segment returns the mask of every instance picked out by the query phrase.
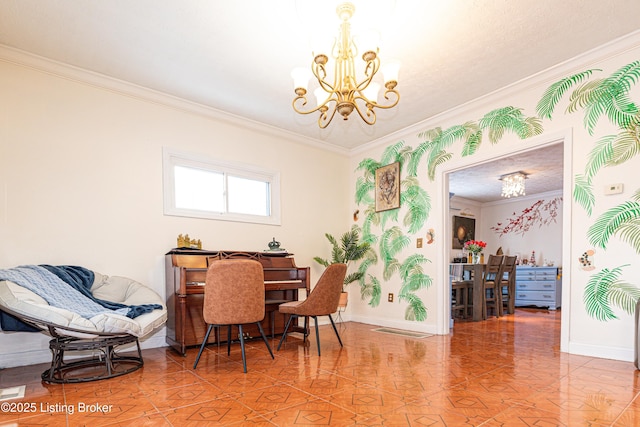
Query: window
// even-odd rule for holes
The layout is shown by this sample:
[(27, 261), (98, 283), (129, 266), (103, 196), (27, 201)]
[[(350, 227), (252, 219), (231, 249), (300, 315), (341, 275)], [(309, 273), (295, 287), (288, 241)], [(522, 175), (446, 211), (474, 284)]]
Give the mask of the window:
[(279, 173), (249, 165), (212, 160), (191, 154), (181, 153), (165, 148), (163, 148), (164, 214), (168, 215), (280, 225)]

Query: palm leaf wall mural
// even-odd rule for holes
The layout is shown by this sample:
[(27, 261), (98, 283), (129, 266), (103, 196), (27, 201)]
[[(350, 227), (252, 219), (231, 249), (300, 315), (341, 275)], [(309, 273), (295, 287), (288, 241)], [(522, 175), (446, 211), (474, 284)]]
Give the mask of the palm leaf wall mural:
[(556, 106), (571, 87), (590, 77), (595, 70), (588, 70), (562, 79), (559, 81), (551, 85), (544, 93), (536, 108), (539, 117), (544, 118), (551, 119)]
[(382, 233), (379, 244), (379, 252), (384, 264), (384, 269), (383, 276), (385, 280), (389, 280), (395, 271), (399, 269), (400, 263), (395, 256), (409, 245), (410, 241), (409, 237), (405, 235), (399, 226), (393, 226)]
[(590, 216), (592, 212), (595, 201), (595, 197), (590, 181), (585, 176), (581, 175), (576, 175), (574, 184), (573, 197), (576, 202), (582, 206), (588, 214)]
[[(366, 206), (362, 229), (364, 242), (377, 243), (379, 256), (383, 263), (383, 277), (386, 282), (397, 273), (403, 281), (398, 298), (408, 303), (404, 319), (424, 321), (428, 312), (416, 292), (431, 285), (431, 279), (419, 269), (426, 260), (410, 256), (402, 262), (395, 256), (408, 246), (410, 238), (404, 233), (413, 234), (419, 231), (429, 217), (431, 206), (430, 198), (417, 179), (421, 164), (425, 163), (427, 177), (434, 182), (438, 167), (452, 159), (455, 154), (449, 150), (456, 142), (461, 143), (460, 157), (474, 155), (480, 147), (485, 133), (492, 144), (497, 144), (509, 131), (523, 140), (543, 133), (542, 119), (552, 119), (558, 105), (568, 95), (566, 114), (584, 110), (584, 127), (592, 136), (599, 122), (605, 118), (619, 128), (619, 133), (600, 138), (595, 144), (589, 156), (584, 173), (575, 176), (573, 198), (590, 216), (596, 203), (592, 180), (603, 167), (613, 167), (636, 157), (640, 152), (640, 111), (631, 98), (630, 92), (640, 79), (640, 61), (636, 61), (622, 67), (607, 78), (591, 79), (600, 69), (590, 69), (563, 78), (546, 89), (536, 107), (537, 117), (526, 117), (521, 108), (509, 106), (492, 110), (476, 121), (470, 121), (444, 129), (437, 127), (418, 133), (418, 138), (424, 141), (414, 150), (400, 141), (386, 148), (379, 161), (364, 158), (356, 168), (364, 174), (356, 180), (356, 204)], [(585, 304), (590, 315), (600, 320), (615, 319), (612, 305), (627, 311), (639, 296), (638, 288), (618, 280), (621, 268), (605, 269), (591, 277), (585, 291)], [(588, 238), (592, 244), (604, 248), (612, 237), (616, 236), (640, 253), (640, 194), (636, 193), (633, 199), (603, 213), (589, 229)], [(374, 201), (375, 169), (396, 161), (400, 162), (404, 179), (401, 186), (401, 208), (406, 210), (402, 220), (403, 229), (398, 226), (399, 212), (375, 212)], [(369, 305), (378, 306), (383, 286), (378, 278), (369, 274), (369, 281), (360, 283), (362, 298), (370, 298)], [(378, 259), (362, 263), (363, 275)]]
[[(360, 162), (356, 169), (362, 171), (362, 175), (356, 181), (356, 204), (365, 205), (362, 229), (362, 240), (372, 244), (377, 243), (379, 258), (382, 262), (382, 280), (388, 281), (403, 269), (416, 263), (416, 259), (410, 256), (404, 261), (397, 257), (409, 246), (411, 239), (408, 235), (417, 233), (423, 226), (429, 215), (431, 203), (428, 193), (421, 187), (417, 176), (418, 166), (422, 156), (427, 150), (423, 145), (418, 151), (406, 145), (403, 140), (387, 147), (381, 155), (381, 160), (365, 159)], [(380, 167), (393, 162), (400, 162), (401, 178), (400, 192), (401, 208), (379, 212), (375, 211), (374, 195), (375, 189), (375, 171)], [(401, 275), (403, 294), (398, 298), (408, 302), (407, 316), (421, 320), (426, 319), (426, 310), (421, 300), (414, 293), (431, 284), (431, 279), (421, 271), (418, 273), (414, 271), (413, 275)], [(369, 300), (369, 305), (375, 307), (379, 305), (382, 292), (382, 285), (379, 279), (370, 274), (364, 275), (372, 266), (378, 264), (378, 257), (364, 260), (360, 263), (359, 272), (363, 274), (360, 283), (361, 297)], [(407, 232), (399, 226), (401, 209), (404, 213), (401, 221)]]
[(403, 219), (403, 225), (408, 228), (409, 234), (414, 234), (418, 232), (428, 217), (431, 207), (431, 203), (430, 198), (426, 191), (421, 187), (417, 178), (410, 176), (402, 181), (401, 186), (405, 190), (401, 192), (401, 205), (406, 207), (407, 211)]
[(574, 200), (584, 208), (587, 213), (591, 215), (595, 198), (591, 187), (593, 179), (600, 169), (617, 165), (629, 160), (640, 153), (640, 138), (638, 130), (640, 126), (640, 111), (637, 106), (630, 98), (630, 92), (640, 79), (640, 61), (635, 61), (620, 68), (609, 77), (588, 80), (596, 71), (601, 72), (602, 70), (588, 70), (571, 76), (551, 85), (545, 92), (537, 107), (538, 114), (542, 117), (550, 118), (555, 108), (567, 91), (574, 85), (579, 85), (570, 95), (566, 113), (573, 113), (584, 109), (584, 125), (589, 134), (594, 135), (596, 126), (604, 116), (614, 125), (620, 129), (618, 134), (605, 136), (599, 139), (590, 153), (584, 174), (575, 176)]
[(522, 109), (510, 106), (494, 110), (486, 114), (480, 121), (480, 129), (488, 131), (489, 140), (493, 144), (497, 143), (504, 135), (505, 131), (512, 131), (521, 139), (525, 139), (538, 134), (542, 133), (543, 130), (540, 118), (534, 117), (525, 117), (522, 113)]
[(490, 111), (477, 122), (468, 121), (461, 125), (456, 125), (444, 130), (438, 127), (419, 133), (418, 137), (425, 140), (418, 148), (416, 152), (427, 155), (427, 175), (431, 181), (435, 180), (437, 167), (452, 159), (454, 154), (446, 150), (459, 140), (463, 143), (461, 153), (462, 157), (475, 154), (481, 145), (483, 132), (487, 131), (490, 142), (494, 144), (504, 137), (505, 131), (513, 131), (519, 138), (524, 139), (541, 134), (543, 130), (542, 121), (537, 117), (526, 117), (520, 108), (510, 106)]
[(372, 307), (376, 307), (380, 304), (382, 289), (380, 282), (375, 276), (369, 275), (369, 281), (361, 286), (361, 297), (363, 300), (369, 298), (369, 302), (368, 304)]
[(413, 254), (407, 258), (399, 268), (399, 273), (402, 280), (402, 285), (398, 294), (399, 300), (405, 300), (408, 304), (405, 313), (405, 318), (418, 321), (426, 321), (427, 311), (422, 300), (415, 297), (415, 293), (420, 290), (429, 287), (432, 283), (432, 279), (424, 273), (422, 266), (425, 262), (430, 262), (421, 254)]
[(593, 135), (596, 126), (601, 117), (605, 116), (614, 124), (621, 128), (625, 128), (637, 120), (638, 108), (629, 97), (629, 91), (640, 78), (640, 61), (636, 61), (619, 69), (608, 78), (584, 82), (571, 94), (567, 111), (571, 113), (581, 109), (585, 110), (584, 125), (588, 132)]
[(424, 321), (427, 317), (427, 311), (425, 306), (421, 299), (413, 293), (402, 294), (401, 298), (407, 301), (408, 305), (405, 311), (405, 320)]
[(595, 246), (606, 249), (608, 243), (611, 237), (618, 234), (622, 241), (631, 245), (636, 252), (640, 254), (640, 190), (634, 194), (632, 199), (606, 211), (596, 221), (589, 229), (587, 235), (590, 243)]
[(591, 276), (585, 288), (584, 297), (585, 308), (588, 314), (598, 320), (603, 321), (617, 319), (611, 306), (617, 306), (629, 314), (634, 313), (636, 302), (640, 297), (640, 289), (628, 283), (622, 281), (618, 278), (626, 265), (612, 269), (604, 268), (599, 272)]
[[(590, 153), (583, 173), (575, 176), (573, 195), (575, 202), (583, 207), (588, 215), (592, 214), (595, 204), (593, 180), (601, 168), (617, 166), (637, 156), (640, 152), (640, 110), (631, 98), (630, 92), (640, 80), (640, 61), (635, 61), (620, 68), (608, 77), (589, 80), (597, 70), (589, 70), (573, 75), (550, 86), (536, 108), (541, 117), (551, 118), (553, 111), (563, 96), (572, 86), (577, 85), (569, 97), (566, 113), (574, 113), (580, 110), (584, 111), (583, 125), (590, 135), (594, 135), (598, 123), (605, 118), (613, 125), (619, 129), (619, 133), (600, 137), (595, 143)], [(605, 268), (591, 277), (585, 288), (584, 301), (589, 315), (601, 321), (616, 319), (611, 306), (616, 306), (631, 314), (640, 295), (640, 291), (636, 286), (620, 281), (621, 267), (610, 269)], [(630, 246), (640, 254), (640, 190), (637, 190), (630, 200), (608, 210), (599, 216), (587, 231), (587, 238), (592, 245), (605, 249), (612, 238), (616, 237)]]

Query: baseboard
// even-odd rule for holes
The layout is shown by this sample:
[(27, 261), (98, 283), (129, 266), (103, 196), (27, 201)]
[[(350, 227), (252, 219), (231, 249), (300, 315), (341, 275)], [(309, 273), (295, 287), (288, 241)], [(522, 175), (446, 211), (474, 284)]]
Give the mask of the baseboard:
[(633, 348), (626, 348), (603, 346), (599, 346), (570, 342), (569, 345), (569, 353), (574, 354), (593, 357), (616, 360), (630, 362), (634, 362), (634, 352)]
[(46, 349), (31, 350), (22, 352), (5, 354), (2, 355), (2, 362), (0, 365), (0, 369), (8, 368), (31, 365), (43, 363), (51, 364), (51, 352), (48, 348)]
[[(0, 369), (39, 364), (44, 363), (50, 364), (52, 356), (48, 347), (46, 348), (34, 349), (32, 348), (26, 351), (3, 354), (1, 358)], [(164, 328), (156, 333), (146, 338), (140, 340), (140, 345), (142, 349), (149, 349), (167, 346), (165, 339), (165, 333)], [(126, 351), (135, 350), (135, 343), (127, 347), (122, 347), (121, 350)], [(70, 360), (81, 357), (85, 357), (85, 355), (80, 355), (76, 354), (67, 356)]]
[(426, 325), (412, 321), (399, 321), (377, 318), (372, 319), (372, 318), (360, 316), (353, 316), (353, 315), (348, 317), (350, 321), (368, 324), (376, 326), (386, 327), (417, 332), (438, 335), (437, 328), (433, 325)]

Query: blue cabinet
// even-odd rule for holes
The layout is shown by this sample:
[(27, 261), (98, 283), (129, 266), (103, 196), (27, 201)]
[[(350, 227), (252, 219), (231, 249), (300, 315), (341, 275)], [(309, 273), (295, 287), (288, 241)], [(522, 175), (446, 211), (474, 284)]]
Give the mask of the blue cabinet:
[(555, 267), (540, 267), (516, 266), (516, 285), (515, 306), (528, 306), (547, 307), (551, 310), (555, 310), (561, 306), (562, 281), (561, 280), (561, 268)]

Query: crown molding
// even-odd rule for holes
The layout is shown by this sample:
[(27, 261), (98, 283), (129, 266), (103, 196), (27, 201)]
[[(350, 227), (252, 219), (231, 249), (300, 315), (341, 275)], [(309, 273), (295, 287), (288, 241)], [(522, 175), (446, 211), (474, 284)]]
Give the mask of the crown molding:
[(327, 144), (319, 140), (299, 135), (286, 130), (225, 112), (217, 109), (122, 80), (40, 56), (25, 51), (0, 44), (0, 61), (24, 67), (65, 79), (134, 98), (143, 101), (157, 104), (180, 111), (198, 115), (215, 120), (223, 121), (234, 126), (255, 131), (327, 151), (331, 151), (346, 156), (348, 155), (348, 149)]
[(423, 131), (460, 116), (471, 114), (474, 110), (489, 106), (494, 105), (502, 99), (510, 97), (539, 86), (549, 85), (558, 80), (581, 70), (586, 66), (592, 67), (640, 47), (640, 29), (619, 38), (610, 41), (598, 47), (548, 68), (504, 87), (436, 115), (403, 129), (355, 148), (350, 151), (351, 156), (357, 155), (372, 149), (389, 145), (406, 138), (408, 134), (417, 134)]

